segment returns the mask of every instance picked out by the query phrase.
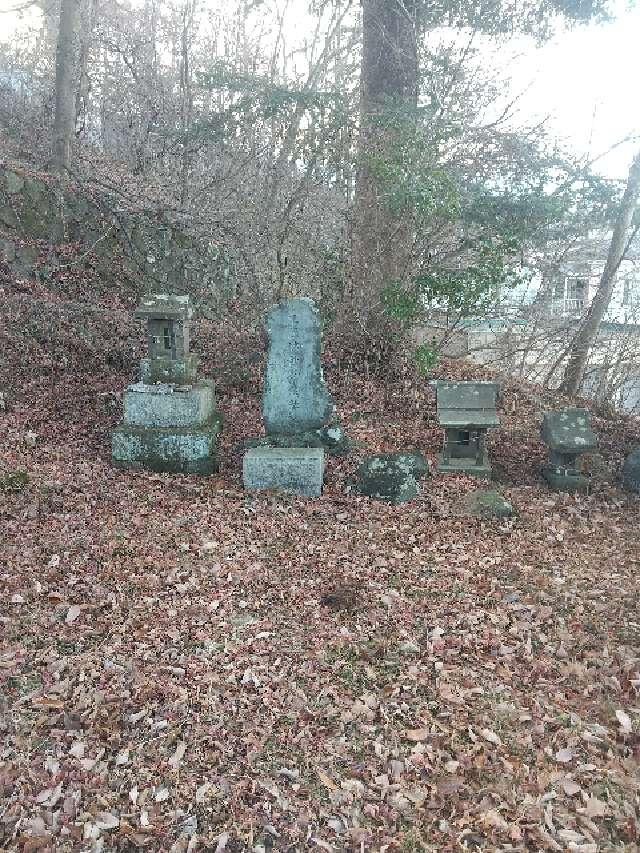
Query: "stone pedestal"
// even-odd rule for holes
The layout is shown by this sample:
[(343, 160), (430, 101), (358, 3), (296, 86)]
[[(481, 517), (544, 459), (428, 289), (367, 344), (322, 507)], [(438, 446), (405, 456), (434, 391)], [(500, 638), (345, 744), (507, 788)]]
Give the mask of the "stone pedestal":
[(275, 489), (309, 497), (321, 496), (324, 471), (324, 450), (320, 448), (284, 448), (258, 447), (248, 450), (243, 459), (243, 479), (245, 488), (250, 490)]
[(150, 470), (183, 473), (210, 474), (216, 470), (216, 444), (222, 421), (220, 414), (216, 411), (213, 383), (202, 381), (191, 388), (187, 387), (140, 383), (130, 386), (125, 393), (124, 420), (112, 433), (112, 461), (118, 467), (138, 467)]
[(467, 456), (463, 455), (457, 456), (451, 455), (447, 456), (443, 453), (437, 454), (437, 471), (440, 473), (445, 473), (453, 474), (462, 473), (476, 477), (480, 479), (491, 479), (492, 473), (492, 469), (488, 455), (485, 449), (479, 457), (476, 453)]

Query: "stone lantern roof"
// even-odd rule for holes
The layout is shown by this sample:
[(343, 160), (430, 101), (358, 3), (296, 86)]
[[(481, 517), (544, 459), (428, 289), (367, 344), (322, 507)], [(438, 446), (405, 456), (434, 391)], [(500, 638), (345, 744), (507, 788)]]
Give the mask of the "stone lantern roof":
[(597, 440), (592, 430), (590, 420), (590, 413), (585, 408), (567, 408), (565, 409), (546, 412), (544, 416), (541, 433), (543, 440), (551, 450), (563, 453), (580, 454), (594, 450), (597, 445)]

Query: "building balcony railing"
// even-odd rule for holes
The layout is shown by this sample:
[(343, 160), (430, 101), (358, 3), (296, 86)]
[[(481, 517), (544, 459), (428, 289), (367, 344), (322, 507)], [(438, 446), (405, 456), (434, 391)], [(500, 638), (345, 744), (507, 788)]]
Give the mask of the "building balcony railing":
[(586, 303), (584, 298), (564, 298), (562, 299), (553, 299), (551, 303), (551, 310), (553, 314), (560, 314), (564, 316), (570, 315), (571, 316), (581, 314), (585, 307)]

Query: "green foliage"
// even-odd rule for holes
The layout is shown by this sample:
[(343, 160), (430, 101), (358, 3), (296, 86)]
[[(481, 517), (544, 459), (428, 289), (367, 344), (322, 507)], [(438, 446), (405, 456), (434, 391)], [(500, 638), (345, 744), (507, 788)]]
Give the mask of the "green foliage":
[(370, 149), (363, 162), (370, 175), (376, 182), (380, 200), (395, 216), (410, 217), (419, 226), (432, 221), (436, 218), (453, 222), (460, 214), (460, 198), (455, 182), (450, 173), (438, 163), (438, 147), (425, 131), (425, 110), (412, 107), (390, 100), (368, 117)]
[(438, 363), (439, 357), (439, 353), (435, 345), (429, 345), (425, 343), (418, 346), (415, 351), (414, 355), (419, 375), (424, 376), (428, 374), (431, 369)]
[(455, 5), (448, 3), (435, 3), (430, 1), (419, 3), (418, 15), (424, 29), (431, 29), (443, 26), (460, 28), (464, 27), (494, 36), (521, 33), (531, 35), (541, 40), (548, 38), (553, 32), (555, 22), (562, 19), (570, 23), (585, 23), (591, 21), (605, 21), (610, 19), (610, 0), (545, 0), (520, 4), (516, 7), (501, 0), (486, 0), (482, 3), (459, 3)]
[[(206, 138), (209, 143), (213, 141), (222, 146), (237, 142), (238, 135), (249, 129), (252, 136), (256, 134), (262, 122), (272, 125), (275, 121), (284, 129), (296, 114), (305, 116), (305, 120), (300, 122), (300, 135), (303, 145), (302, 158), (313, 156), (318, 146), (323, 144), (326, 149), (323, 153), (331, 159), (332, 153), (330, 142), (338, 132), (343, 131), (353, 122), (346, 96), (343, 92), (306, 88), (277, 83), (264, 76), (240, 71), (231, 63), (225, 60), (216, 60), (208, 69), (197, 74), (197, 84), (204, 90), (212, 90), (223, 93), (227, 105), (196, 123), (187, 135), (193, 139)], [(319, 139), (315, 129), (320, 122), (323, 129), (323, 138)]]
[(29, 479), (27, 472), (18, 469), (18, 470), (4, 473), (0, 475), (0, 491), (7, 493), (17, 493), (22, 491), (27, 487)]
[(381, 294), (381, 299), (384, 311), (387, 316), (404, 326), (412, 324), (419, 316), (421, 309), (419, 298), (419, 293), (414, 289), (408, 290), (402, 286), (400, 282), (395, 281), (386, 286)]
[(519, 274), (514, 267), (511, 260), (519, 245), (512, 239), (499, 238), (492, 239), (484, 235), (476, 240), (469, 240), (466, 247), (469, 258), (467, 263), (455, 269), (436, 267), (416, 276), (414, 284), (425, 303), (441, 303), (447, 311), (467, 315), (484, 311), (492, 305), (504, 289), (513, 287), (519, 281)]

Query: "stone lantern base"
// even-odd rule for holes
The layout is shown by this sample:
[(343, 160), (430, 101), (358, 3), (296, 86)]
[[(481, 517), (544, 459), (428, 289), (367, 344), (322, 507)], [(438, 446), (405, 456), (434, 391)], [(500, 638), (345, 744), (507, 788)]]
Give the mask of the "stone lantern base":
[(161, 472), (209, 474), (217, 469), (216, 446), (223, 419), (216, 409), (213, 382), (201, 381), (192, 386), (179, 386), (138, 383), (129, 387), (124, 397), (124, 421), (112, 432), (112, 459), (115, 466), (123, 468), (134, 467)]
[(590, 478), (576, 467), (565, 467), (555, 464), (547, 464), (542, 467), (541, 472), (543, 478), (553, 490), (564, 492), (580, 492), (588, 490), (590, 483)]

